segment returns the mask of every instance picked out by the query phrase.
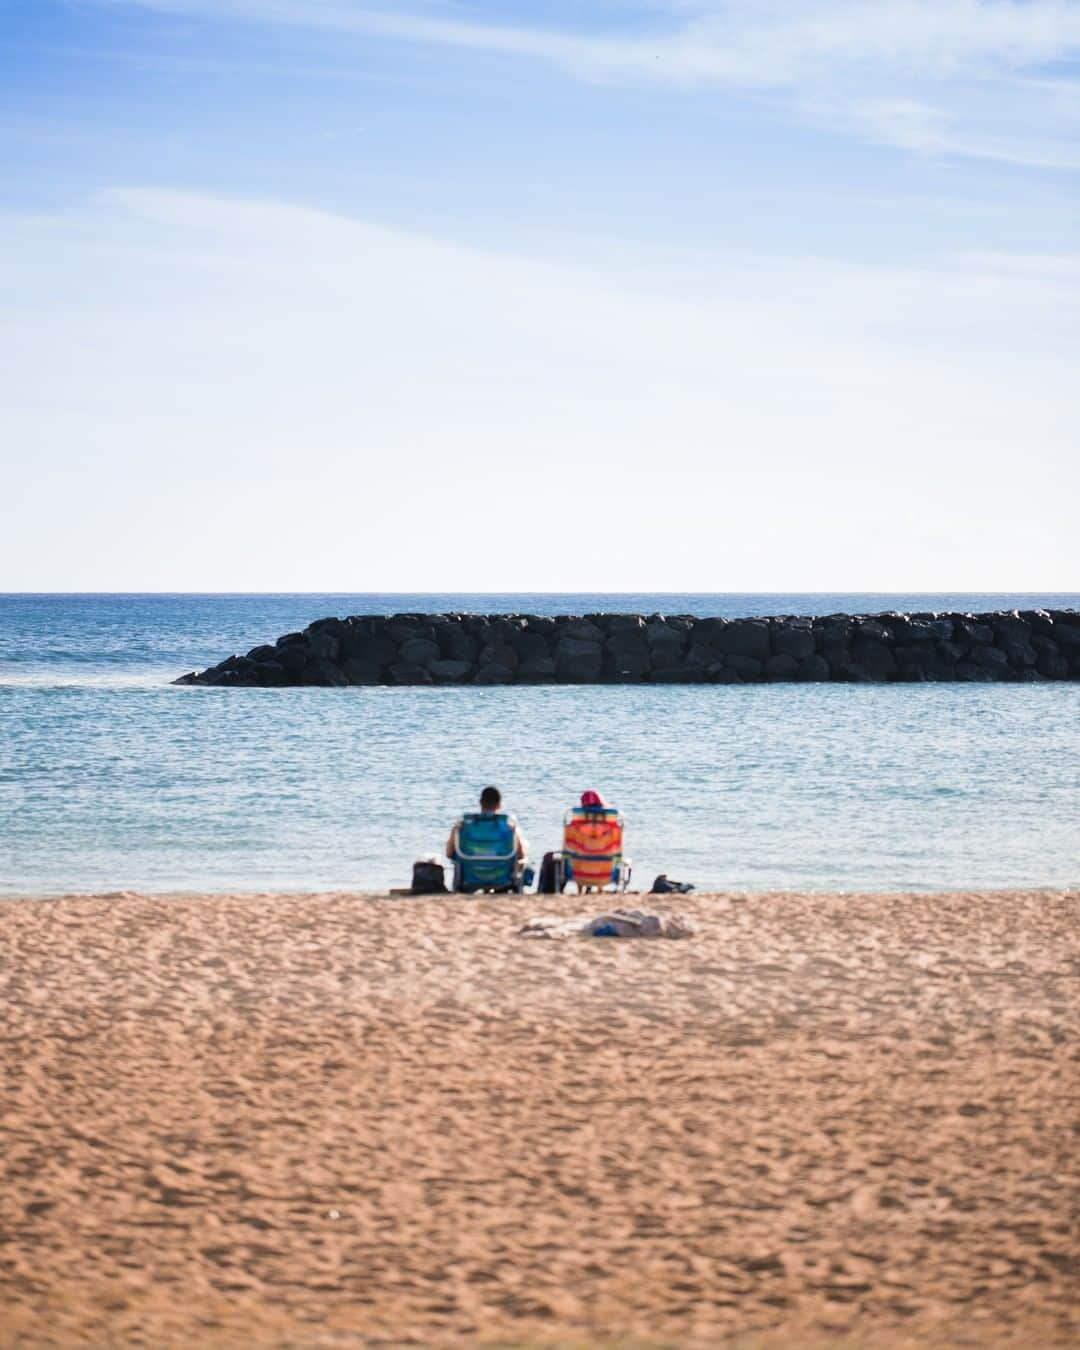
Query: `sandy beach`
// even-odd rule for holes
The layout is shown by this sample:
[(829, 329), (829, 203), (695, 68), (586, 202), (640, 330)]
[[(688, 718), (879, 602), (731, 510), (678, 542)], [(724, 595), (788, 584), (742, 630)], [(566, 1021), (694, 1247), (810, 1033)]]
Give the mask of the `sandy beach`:
[(73, 898), (0, 904), (3, 1088), (0, 1140), (0, 1341), (5, 1346), (597, 1345), (828, 1346), (1062, 1346), (1080, 1343), (1080, 892), (663, 897), (700, 930), (686, 942), (526, 941), (516, 931), (532, 914), (580, 912), (580, 899), (393, 899), (358, 895)]

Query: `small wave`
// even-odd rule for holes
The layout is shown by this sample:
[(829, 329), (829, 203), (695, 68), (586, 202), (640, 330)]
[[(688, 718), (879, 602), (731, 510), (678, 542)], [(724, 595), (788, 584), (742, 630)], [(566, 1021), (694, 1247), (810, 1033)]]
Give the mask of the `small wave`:
[(91, 688), (116, 690), (133, 689), (160, 689), (168, 686), (174, 674), (165, 675), (158, 671), (146, 673), (119, 672), (111, 673), (98, 670), (92, 673), (41, 671), (14, 676), (7, 674), (0, 678), (0, 688), (47, 690), (75, 688)]

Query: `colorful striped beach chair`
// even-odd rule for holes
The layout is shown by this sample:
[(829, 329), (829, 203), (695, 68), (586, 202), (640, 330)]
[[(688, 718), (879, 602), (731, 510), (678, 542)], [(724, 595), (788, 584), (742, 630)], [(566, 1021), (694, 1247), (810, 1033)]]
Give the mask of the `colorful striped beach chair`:
[(457, 892), (496, 891), (521, 893), (523, 877), (522, 862), (518, 859), (514, 820), (507, 813), (477, 813), (465, 814), (456, 830), (456, 852), (454, 858), (453, 890)]
[(616, 809), (605, 807), (574, 807), (565, 816), (563, 849), (556, 870), (558, 890), (562, 891), (568, 882), (573, 881), (579, 891), (600, 891), (611, 885), (618, 891), (626, 891), (632, 871), (631, 861), (623, 856), (624, 820)]

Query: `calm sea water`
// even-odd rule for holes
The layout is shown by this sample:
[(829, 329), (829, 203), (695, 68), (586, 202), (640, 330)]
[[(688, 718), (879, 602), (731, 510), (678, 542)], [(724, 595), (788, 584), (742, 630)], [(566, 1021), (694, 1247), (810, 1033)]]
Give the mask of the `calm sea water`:
[(662, 871), (705, 887), (897, 888), (1075, 884), (1080, 882), (1080, 684), (976, 685), (227, 690), (170, 688), (168, 680), (329, 614), (460, 609), (554, 613), (612, 609), (725, 615), (1080, 606), (1080, 595), (605, 595), (0, 595), (0, 894), (35, 894), (129, 888), (168, 890), (372, 888), (407, 883), (412, 859), (439, 851), (453, 819), (489, 780), (499, 784), (537, 854), (559, 842), (562, 811), (591, 786), (623, 809), (638, 883)]

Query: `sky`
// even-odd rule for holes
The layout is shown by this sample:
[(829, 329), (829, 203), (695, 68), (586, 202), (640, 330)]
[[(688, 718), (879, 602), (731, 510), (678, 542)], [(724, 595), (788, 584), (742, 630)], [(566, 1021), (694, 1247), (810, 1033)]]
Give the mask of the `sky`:
[(385, 0), (0, 0), (0, 590), (1070, 591), (1080, 589), (1080, 0)]

